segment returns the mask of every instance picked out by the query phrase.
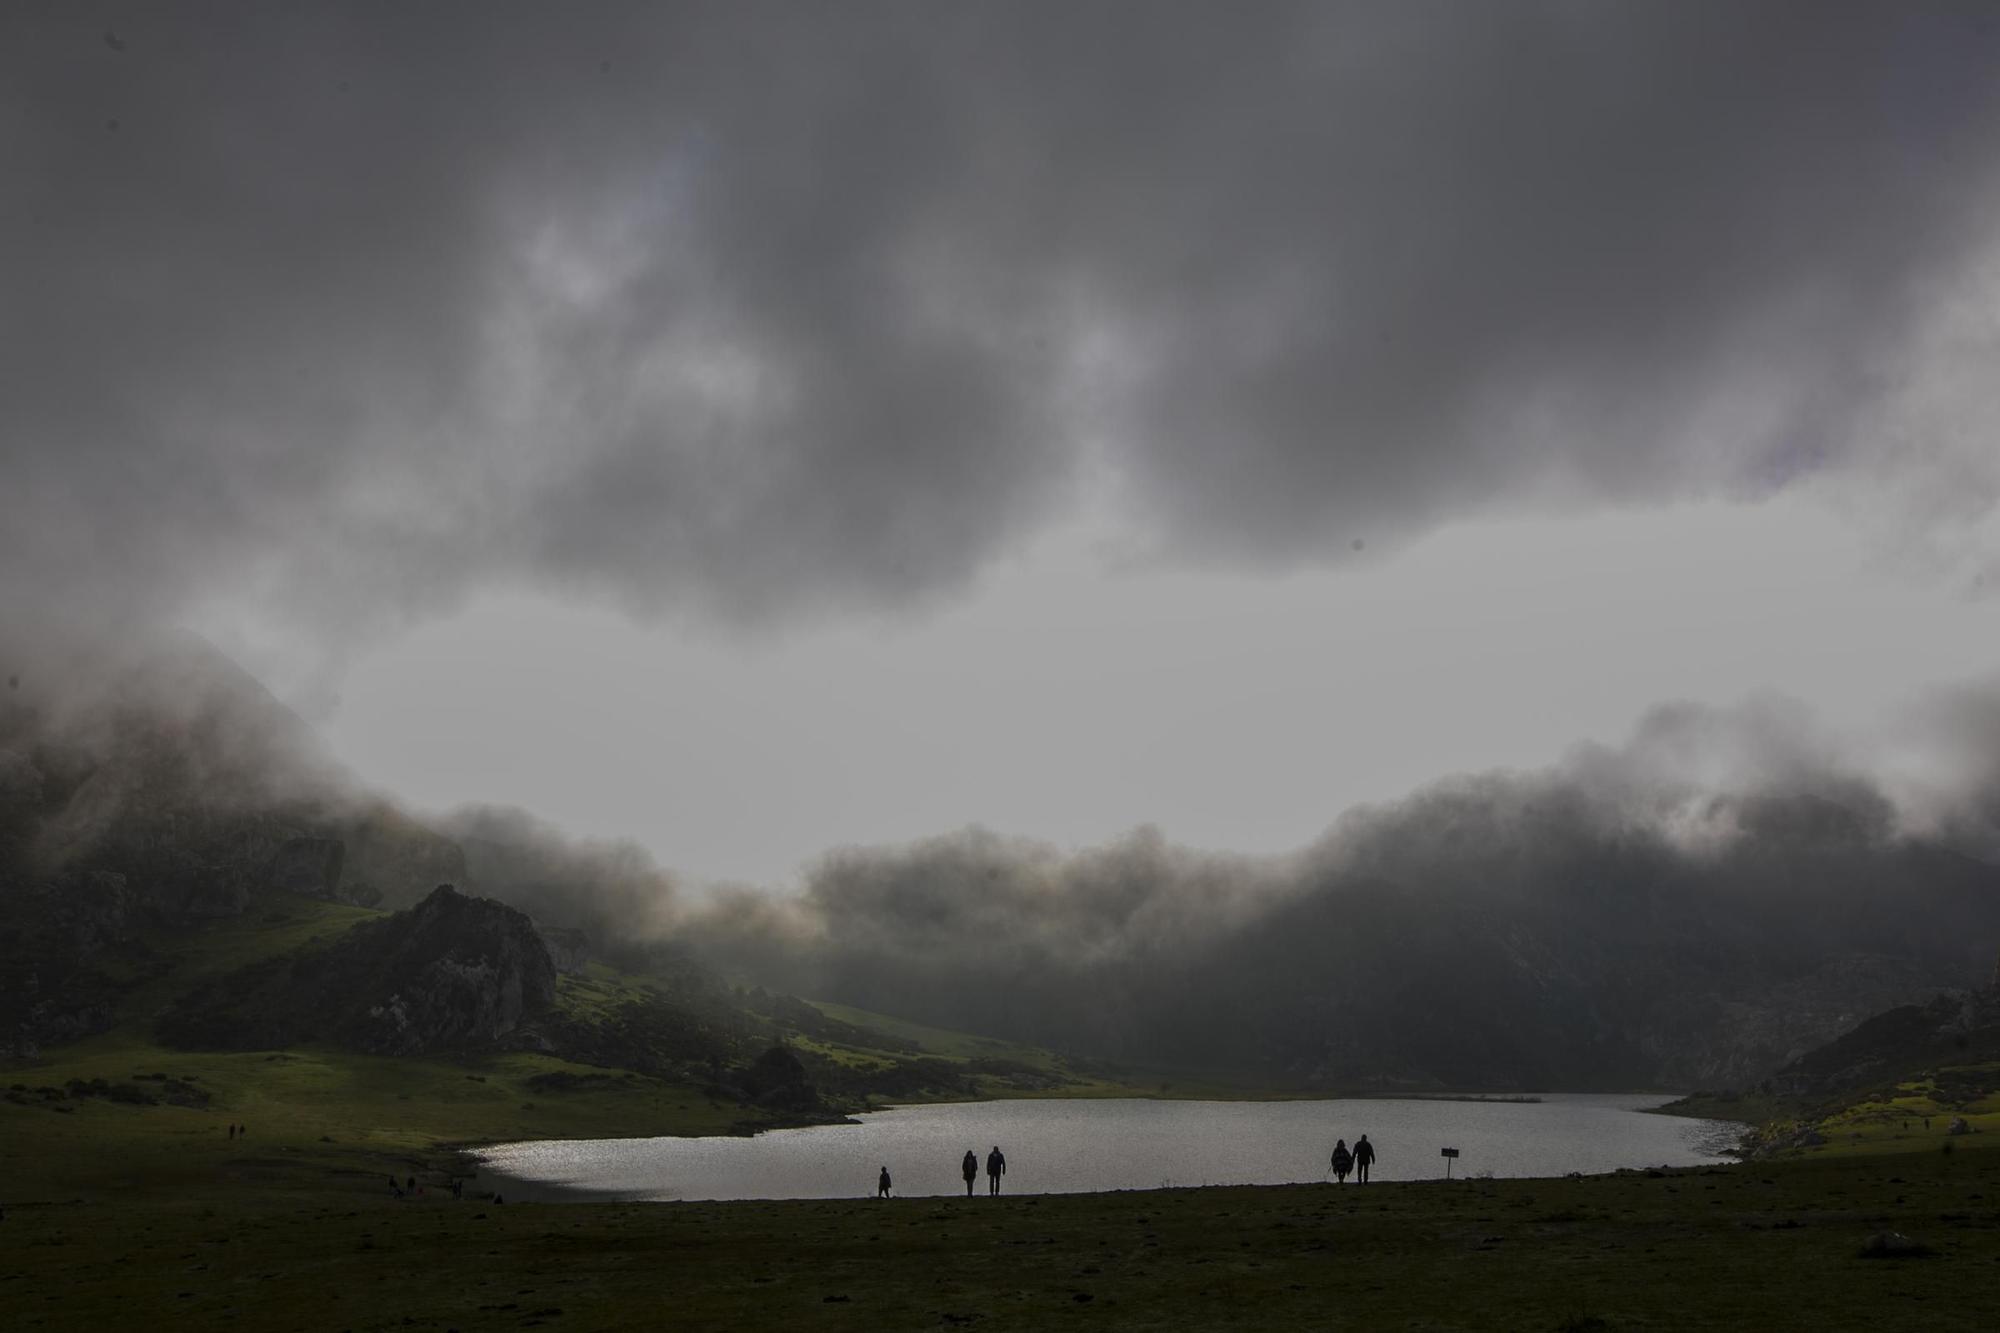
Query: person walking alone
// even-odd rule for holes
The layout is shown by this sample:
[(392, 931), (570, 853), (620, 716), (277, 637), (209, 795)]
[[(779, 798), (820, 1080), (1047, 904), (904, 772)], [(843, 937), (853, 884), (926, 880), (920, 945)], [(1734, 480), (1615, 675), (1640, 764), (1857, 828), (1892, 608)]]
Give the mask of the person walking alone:
[(880, 1170), (878, 1181), (878, 1197), (887, 1198), (891, 1196), (891, 1176), (885, 1164)]
[(1006, 1159), (996, 1144), (986, 1158), (986, 1170), (989, 1180), (989, 1194), (995, 1196), (1001, 1192), (1001, 1177), (1006, 1173)]
[(1377, 1154), (1364, 1133), (1359, 1137), (1353, 1151), (1353, 1160), (1358, 1183), (1367, 1183), (1371, 1166)]

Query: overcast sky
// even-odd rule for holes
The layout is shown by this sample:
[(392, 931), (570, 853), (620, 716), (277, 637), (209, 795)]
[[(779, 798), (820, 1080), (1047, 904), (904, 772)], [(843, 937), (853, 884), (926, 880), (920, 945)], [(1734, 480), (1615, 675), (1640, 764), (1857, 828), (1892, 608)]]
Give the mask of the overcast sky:
[(1255, 851), (1301, 844), (1343, 807), (1458, 768), (1546, 762), (1580, 737), (1619, 738), (1653, 702), (1783, 690), (1857, 733), (1936, 682), (1993, 673), (2000, 402), (2000, 16), (1989, 4), (1555, 3), (1164, 4), (10, 5), (0, 16), (0, 450), (0, 590), (12, 623), (192, 624), (263, 673), (369, 779), (421, 802), (517, 801), (584, 833), (631, 833), (694, 875), (778, 880), (823, 846), (919, 836), (973, 821), (1068, 842), (1152, 820), (1180, 841)]

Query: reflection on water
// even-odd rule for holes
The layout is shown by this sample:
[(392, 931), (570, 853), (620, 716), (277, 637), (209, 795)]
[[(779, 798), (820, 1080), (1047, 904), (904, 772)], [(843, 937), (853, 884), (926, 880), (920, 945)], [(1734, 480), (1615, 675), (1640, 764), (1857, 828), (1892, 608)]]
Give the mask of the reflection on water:
[(1445, 1147), (1459, 1148), (1454, 1175), (1539, 1176), (1712, 1161), (1735, 1140), (1736, 1124), (1645, 1114), (1638, 1109), (1662, 1103), (1659, 1095), (1562, 1095), (1531, 1103), (1385, 1099), (1276, 1102), (1113, 1100), (1013, 1100), (899, 1108), (865, 1115), (859, 1124), (772, 1131), (755, 1136), (527, 1142), (493, 1147), (484, 1157), (509, 1199), (559, 1197), (571, 1190), (644, 1200), (850, 1197), (874, 1194), (879, 1168), (888, 1167), (899, 1195), (963, 1194), (959, 1162), (969, 1148), (981, 1159), (997, 1144), (1007, 1156), (1007, 1193), (1073, 1192), (1215, 1184), (1276, 1184), (1322, 1180), (1335, 1139), (1368, 1135), (1378, 1151), (1374, 1179), (1385, 1181), (1443, 1176)]

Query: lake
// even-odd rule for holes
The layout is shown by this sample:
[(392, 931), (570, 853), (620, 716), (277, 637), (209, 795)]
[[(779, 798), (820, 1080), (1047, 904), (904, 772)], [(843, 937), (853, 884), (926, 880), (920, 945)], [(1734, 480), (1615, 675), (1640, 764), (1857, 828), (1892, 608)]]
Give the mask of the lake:
[(1228, 1184), (1281, 1184), (1322, 1180), (1335, 1139), (1368, 1134), (1378, 1153), (1373, 1177), (1383, 1182), (1443, 1176), (1442, 1147), (1459, 1148), (1453, 1175), (1546, 1176), (1715, 1161), (1735, 1142), (1742, 1125), (1644, 1113), (1667, 1100), (1658, 1094), (1550, 1094), (1537, 1103), (1403, 1099), (1250, 1102), (1122, 1099), (1091, 1100), (1033, 1099), (913, 1106), (864, 1114), (856, 1124), (769, 1131), (750, 1137), (537, 1141), (501, 1145), (484, 1151), (483, 1183), (517, 1200), (589, 1196), (655, 1201), (850, 1197), (874, 1194), (878, 1168), (888, 1166), (898, 1195), (963, 1194), (959, 1160), (969, 1147), (982, 1162), (996, 1144), (1007, 1156), (1006, 1193), (1060, 1193)]

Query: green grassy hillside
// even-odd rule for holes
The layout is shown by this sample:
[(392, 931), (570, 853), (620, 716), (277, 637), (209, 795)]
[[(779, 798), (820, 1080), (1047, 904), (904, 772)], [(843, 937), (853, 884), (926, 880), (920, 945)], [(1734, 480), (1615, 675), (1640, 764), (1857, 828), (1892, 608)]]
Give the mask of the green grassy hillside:
[[(603, 1053), (588, 1060), (520, 1050), (435, 1059), (379, 1057), (320, 1045), (251, 1052), (173, 1049), (154, 1039), (154, 1026), (179, 997), (288, 951), (326, 946), (383, 912), (277, 892), (254, 895), (241, 916), (142, 933), (100, 967), (118, 984), (111, 1031), (0, 1066), (0, 1201), (110, 1200), (134, 1193), (153, 1198), (268, 1182), (283, 1191), (416, 1172), (441, 1180), (458, 1167), (457, 1146), (530, 1138), (716, 1134), (800, 1121), (797, 1109), (744, 1104), (727, 1070), (780, 1040), (791, 1047), (826, 1094), (826, 1115), (886, 1102), (1035, 1094), (1130, 1095), (1132, 1086), (1072, 1069), (1049, 1052), (778, 997), (740, 997), (701, 977), (630, 975), (596, 962), (557, 981), (556, 1004), (539, 1039), (571, 1052)], [(249, 1137), (233, 1143), (225, 1131), (230, 1123), (248, 1125)]]

